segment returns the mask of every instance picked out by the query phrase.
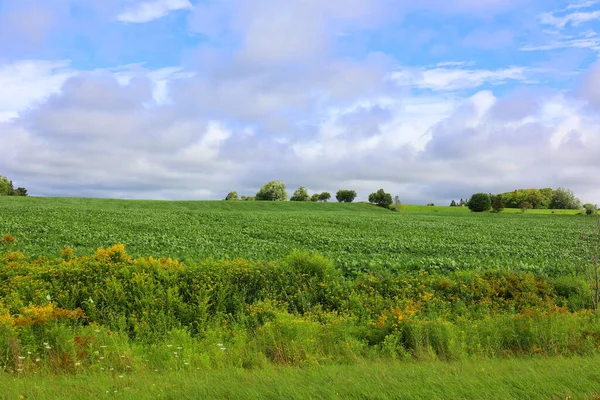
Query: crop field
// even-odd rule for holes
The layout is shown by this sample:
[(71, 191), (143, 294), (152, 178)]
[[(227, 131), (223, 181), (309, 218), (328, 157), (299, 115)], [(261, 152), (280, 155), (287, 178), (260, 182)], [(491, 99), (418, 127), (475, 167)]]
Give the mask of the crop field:
[(581, 245), (588, 239), (584, 234), (585, 218), (569, 215), (471, 213), (465, 208), (405, 206), (405, 212), (395, 213), (366, 204), (308, 203), (128, 201), (88, 199), (16, 198), (0, 197), (0, 233), (9, 232), (18, 238), (17, 249), (31, 257), (56, 257), (64, 247), (72, 247), (77, 255), (89, 255), (99, 248), (123, 242), (132, 256), (172, 257), (190, 261), (208, 258), (222, 259), (238, 257), (253, 260), (277, 260), (295, 250), (316, 251), (330, 258), (341, 268), (348, 272), (378, 269), (445, 271), (468, 269), (508, 268), (557, 275), (572, 274), (582, 259)]
[[(365, 204), (218, 201), (178, 202), (0, 197), (0, 399), (7, 398), (213, 398), (400, 398), (491, 398), (596, 398), (600, 393), (598, 359), (600, 355), (600, 318), (588, 278), (593, 254), (600, 254), (600, 228), (593, 217), (563, 213), (469, 213), (465, 208), (405, 206), (400, 213)], [(360, 380), (348, 387), (347, 374)], [(226, 376), (232, 377), (225, 385), (214, 388)]]

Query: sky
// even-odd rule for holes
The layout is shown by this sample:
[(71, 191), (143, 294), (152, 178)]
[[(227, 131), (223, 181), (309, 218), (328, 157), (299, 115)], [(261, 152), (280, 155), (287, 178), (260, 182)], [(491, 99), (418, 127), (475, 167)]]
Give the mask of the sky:
[(600, 0), (137, 0), (0, 0), (0, 172), (33, 195), (99, 197), (134, 199), (223, 199), (229, 191), (251, 196), (267, 181), (282, 180), (290, 193), (301, 185), (315, 192), (355, 189), (360, 201), (381, 187), (405, 203), (445, 205), (478, 192), (501, 193), (521, 188), (566, 187), (584, 202), (600, 203)]

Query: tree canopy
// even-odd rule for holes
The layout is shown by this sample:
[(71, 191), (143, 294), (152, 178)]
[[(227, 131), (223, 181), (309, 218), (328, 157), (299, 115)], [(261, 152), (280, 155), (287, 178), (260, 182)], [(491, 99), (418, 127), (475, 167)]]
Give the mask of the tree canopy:
[(481, 212), (488, 211), (491, 207), (491, 198), (489, 194), (485, 193), (477, 193), (473, 194), (467, 204), (469, 209), (474, 212)]
[(353, 190), (339, 190), (336, 194), (336, 198), (338, 202), (345, 202), (349, 203), (353, 202), (357, 195), (357, 193)]
[(369, 202), (376, 205), (387, 208), (388, 207), (393, 203), (393, 200), (391, 194), (387, 193), (382, 189), (379, 189), (378, 191), (369, 195)]
[(295, 190), (291, 198), (290, 197), (290, 201), (310, 201), (311, 197), (309, 196), (308, 191), (304, 186), (300, 186), (299, 188)]
[(256, 200), (275, 201), (286, 201), (288, 197), (285, 184), (281, 181), (275, 180), (276, 181), (271, 181), (262, 186), (260, 190), (256, 193)]
[(0, 174), (0, 196), (27, 196), (27, 190), (22, 187), (18, 187), (16, 190), (13, 185), (13, 182), (6, 177)]

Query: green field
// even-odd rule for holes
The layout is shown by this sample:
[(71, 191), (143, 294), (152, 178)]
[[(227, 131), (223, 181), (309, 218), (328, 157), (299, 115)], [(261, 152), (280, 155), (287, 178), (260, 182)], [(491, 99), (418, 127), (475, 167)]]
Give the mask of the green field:
[(402, 213), (395, 213), (367, 204), (279, 202), (272, 203), (256, 202), (192, 201), (186, 202), (130, 201), (64, 198), (0, 198), (0, 232), (9, 232), (19, 239), (17, 248), (31, 257), (58, 256), (64, 246), (74, 247), (76, 255), (90, 254), (98, 248), (123, 242), (132, 256), (174, 257), (192, 261), (211, 257), (218, 259), (240, 257), (255, 260), (277, 260), (295, 249), (317, 251), (332, 259), (341, 268), (350, 271), (383, 268), (390, 270), (423, 269), (430, 271), (450, 271), (466, 269), (508, 268), (529, 271), (538, 271), (553, 275), (572, 274), (582, 258), (581, 243), (587, 239), (582, 233), (586, 220), (578, 216), (539, 214), (531, 212), (514, 215), (469, 212), (466, 208), (446, 207), (405, 206)]
[(593, 289), (585, 274), (600, 246), (594, 218), (568, 213), (470, 213), (465, 208), (406, 206), (398, 213), (366, 204), (201, 201), (175, 202), (55, 198), (0, 198), (0, 370), (0, 399), (25, 398), (376, 398), (596, 398), (600, 392), (600, 315), (594, 310)]

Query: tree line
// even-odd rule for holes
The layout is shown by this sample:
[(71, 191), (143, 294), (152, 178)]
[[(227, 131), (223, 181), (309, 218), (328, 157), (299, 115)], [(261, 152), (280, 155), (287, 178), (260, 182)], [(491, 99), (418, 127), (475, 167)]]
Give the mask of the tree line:
[[(285, 183), (276, 180), (268, 182), (262, 186), (255, 196), (243, 196), (239, 197), (237, 192), (233, 191), (228, 193), (225, 200), (239, 200), (252, 201), (256, 200), (263, 201), (288, 201), (288, 195)], [(295, 190), (289, 200), (294, 201), (328, 202), (332, 197), (329, 192), (316, 193), (309, 195), (307, 187), (301, 186)], [(382, 188), (377, 191), (369, 195), (369, 202), (376, 205), (387, 208), (395, 202), (398, 206), (400, 202), (397, 195), (395, 200), (393, 200), (391, 194), (385, 192)], [(354, 190), (341, 189), (336, 192), (335, 198), (339, 202), (352, 203), (356, 198), (358, 193)]]
[(571, 190), (564, 188), (553, 189), (549, 188), (542, 189), (520, 189), (510, 192), (493, 195), (489, 193), (477, 193), (473, 195), (467, 200), (466, 204), (471, 211), (478, 212), (482, 212), (492, 210), (496, 212), (500, 212), (505, 208), (520, 208), (524, 212), (528, 209), (568, 209), (577, 210), (584, 209), (586, 213), (591, 214), (597, 211), (597, 206), (592, 204), (582, 204), (581, 200), (577, 198)]
[(23, 188), (24, 187), (19, 187), (15, 189), (12, 180), (10, 180), (6, 177), (0, 174), (0, 196), (27, 196), (27, 189)]

